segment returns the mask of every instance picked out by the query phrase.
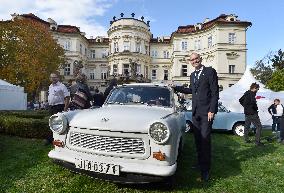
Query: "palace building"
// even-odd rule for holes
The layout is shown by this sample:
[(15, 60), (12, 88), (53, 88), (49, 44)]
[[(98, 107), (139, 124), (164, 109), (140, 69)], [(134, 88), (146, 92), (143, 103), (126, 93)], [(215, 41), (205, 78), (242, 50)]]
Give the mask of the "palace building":
[(184, 26), (179, 26), (176, 31), (167, 36), (159, 37), (153, 37), (150, 28), (150, 21), (144, 21), (144, 17), (136, 18), (134, 13), (127, 17), (121, 12), (120, 17), (113, 17), (107, 32), (107, 37), (92, 37), (87, 38), (84, 32), (81, 32), (79, 27), (67, 25), (58, 25), (52, 18), (45, 21), (32, 14), (24, 14), (22, 15), (12, 14), (12, 17), (22, 17), (35, 20), (49, 26), (49, 28), (55, 40), (64, 48), (68, 61), (63, 72), (66, 81), (72, 78), (74, 63), (82, 61), (84, 74), (88, 75), (88, 85), (92, 88), (106, 86), (106, 81), (110, 75), (119, 76), (123, 76), (132, 72), (131, 67), (135, 66), (135, 72), (152, 81), (171, 80), (182, 83), (188, 83), (190, 73), (194, 70), (193, 67), (185, 62), (185, 56), (193, 52), (200, 53), (203, 59), (204, 66), (211, 66), (216, 69), (219, 79), (219, 85), (221, 89), (229, 87), (238, 81), (244, 73), (247, 63), (246, 30), (252, 25), (251, 22), (238, 20), (236, 15), (232, 14), (228, 15), (223, 14), (212, 20), (206, 19), (200, 23)]

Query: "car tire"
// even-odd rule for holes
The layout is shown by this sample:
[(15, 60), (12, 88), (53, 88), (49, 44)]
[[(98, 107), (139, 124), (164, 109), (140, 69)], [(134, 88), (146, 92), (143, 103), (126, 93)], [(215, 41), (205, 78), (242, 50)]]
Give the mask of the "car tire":
[(244, 123), (236, 123), (233, 127), (233, 133), (238, 136), (243, 137), (244, 135), (244, 130), (245, 126), (244, 128)]
[(191, 121), (186, 121), (186, 127), (185, 131), (186, 133), (190, 133), (192, 130), (192, 125)]

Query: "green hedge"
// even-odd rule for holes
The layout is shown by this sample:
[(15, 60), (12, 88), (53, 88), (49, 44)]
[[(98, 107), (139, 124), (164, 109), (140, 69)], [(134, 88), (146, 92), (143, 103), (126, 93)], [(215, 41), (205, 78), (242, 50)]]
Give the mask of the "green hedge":
[(44, 116), (44, 118), (39, 119), (39, 115), (36, 119), (34, 118), (27, 118), (25, 117), (30, 117), (30, 115), (23, 115), (22, 117), (17, 114), (7, 114), (5, 115), (0, 113), (0, 133), (3, 133), (9, 135), (13, 135), (21, 137), (32, 138), (46, 138), (50, 132), (49, 126), (48, 123), (48, 116)]
[(2, 115), (6, 116), (11, 115), (18, 117), (25, 118), (42, 119), (48, 116), (49, 116), (49, 115), (48, 111), (44, 110), (39, 110), (33, 111), (35, 110), (21, 111), (9, 111), (5, 110), (7, 111), (0, 111), (0, 116)]

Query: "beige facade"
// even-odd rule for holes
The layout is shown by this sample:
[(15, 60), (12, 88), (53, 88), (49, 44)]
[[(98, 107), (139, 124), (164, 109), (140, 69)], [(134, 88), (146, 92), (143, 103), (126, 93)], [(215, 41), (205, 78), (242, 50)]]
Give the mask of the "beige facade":
[(135, 64), (135, 72), (140, 75), (153, 81), (161, 81), (165, 79), (176, 81), (182, 83), (188, 83), (189, 76), (194, 69), (191, 65), (185, 63), (185, 56), (193, 52), (200, 53), (203, 59), (204, 66), (211, 66), (216, 69), (219, 79), (219, 84), (221, 88), (226, 88), (235, 83), (239, 80), (245, 71), (247, 54), (246, 41), (246, 30), (252, 23), (238, 20), (236, 15), (222, 15), (212, 20), (206, 19), (203, 23), (199, 23), (194, 25), (181, 26), (169, 36), (153, 38), (150, 28), (149, 22), (145, 22), (143, 18), (137, 19), (133, 16), (128, 18), (122, 17), (117, 19), (114, 17), (110, 24), (108, 32), (108, 37), (94, 37), (86, 38), (84, 33), (76, 26), (58, 25), (51, 19), (44, 21), (32, 14), (20, 15), (22, 16), (37, 20), (49, 26), (54, 37), (65, 50), (68, 61), (66, 68), (62, 72), (67, 80), (72, 78), (74, 62), (81, 61), (84, 66), (83, 70), (88, 76), (88, 84), (92, 87), (105, 87), (107, 78), (111, 75), (122, 76), (126, 73), (134, 73), (131, 70), (131, 65)]

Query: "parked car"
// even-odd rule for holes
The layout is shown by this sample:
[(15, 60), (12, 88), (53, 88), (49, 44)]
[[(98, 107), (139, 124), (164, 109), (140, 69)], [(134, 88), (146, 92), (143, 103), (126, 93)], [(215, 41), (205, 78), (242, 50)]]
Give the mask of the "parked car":
[(98, 108), (65, 112), (56, 114), (50, 117), (49, 122), (50, 128), (53, 132), (54, 141), (53, 142), (54, 148), (49, 152), (48, 156), (56, 162), (77, 172), (86, 173), (95, 177), (111, 180), (115, 182), (136, 183), (140, 183), (153, 182), (163, 180), (169, 183), (176, 171), (178, 156), (181, 152), (184, 140), (184, 132), (186, 128), (186, 122), (184, 113), (177, 105), (172, 88), (162, 84), (144, 83), (138, 84), (129, 84), (116, 87), (111, 92), (102, 107)]
[[(218, 105), (218, 112), (215, 116), (214, 121), (212, 127), (212, 129), (217, 130), (222, 130), (233, 131), (234, 134), (239, 136), (243, 136), (244, 135), (244, 131), (245, 117), (244, 113), (240, 113), (232, 112), (226, 109), (227, 108), (220, 103)], [(186, 132), (190, 131), (192, 127), (192, 120), (191, 101), (189, 100), (188, 99), (185, 103), (187, 110), (185, 114), (186, 118), (187, 125)]]

